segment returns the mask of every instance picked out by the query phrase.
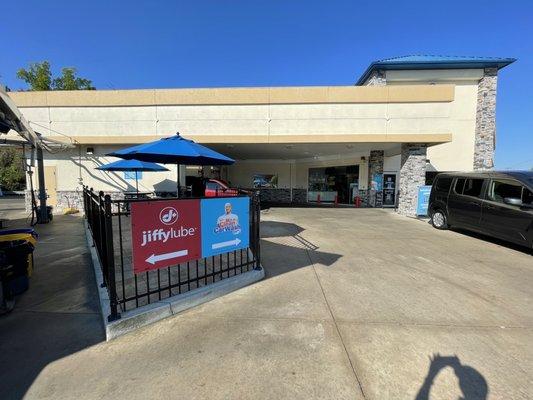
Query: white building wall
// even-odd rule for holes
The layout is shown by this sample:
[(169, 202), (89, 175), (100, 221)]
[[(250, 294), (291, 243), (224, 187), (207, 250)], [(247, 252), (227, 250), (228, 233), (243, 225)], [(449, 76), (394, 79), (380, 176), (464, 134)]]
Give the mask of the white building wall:
[[(451, 84), (455, 85), (455, 97), (448, 112), (450, 131), (453, 135), (452, 142), (429, 147), (427, 151), (427, 157), (430, 161), (430, 168), (437, 171), (472, 170), (473, 166), (477, 98), (479, 81), (484, 73), (482, 69), (456, 69), (452, 70), (427, 70), (405, 71), (386, 71), (387, 85), (404, 85)], [(413, 123), (418, 123), (427, 128), (428, 120), (424, 119)], [(426, 112), (432, 113), (431, 106)]]
[[(401, 103), (357, 103), (242, 105), (185, 105), (163, 106), (79, 107), (21, 107), (21, 111), (37, 130), (44, 134), (56, 137), (61, 134), (74, 137), (125, 137), (129, 138), (150, 135), (168, 136), (178, 131), (183, 135), (202, 141), (202, 136), (209, 137), (218, 136), (217, 142), (231, 142), (236, 135), (245, 137), (247, 142), (256, 135), (263, 141), (277, 141), (276, 136), (283, 135), (289, 142), (302, 142), (314, 136), (352, 135), (439, 134), (455, 134), (455, 129), (464, 129), (455, 122), (463, 119), (463, 100), (456, 106), (453, 102)], [(224, 140), (228, 135), (232, 139)]]
[[(82, 184), (104, 192), (115, 191), (126, 191), (135, 190), (135, 180), (126, 180), (123, 172), (114, 172), (98, 171), (97, 167), (118, 160), (118, 158), (105, 156), (105, 154), (119, 148), (115, 146), (93, 146), (96, 152), (92, 155), (86, 155), (86, 147), (81, 147), (81, 152), (76, 148), (51, 155), (47, 154), (43, 165), (56, 167), (56, 185), (57, 191), (72, 191), (80, 187), (80, 176)], [(172, 165), (163, 165), (170, 171), (166, 172), (143, 172), (142, 177), (139, 181), (139, 191), (176, 191), (177, 167)], [(181, 173), (183, 185), (185, 182), (185, 170), (183, 167)]]

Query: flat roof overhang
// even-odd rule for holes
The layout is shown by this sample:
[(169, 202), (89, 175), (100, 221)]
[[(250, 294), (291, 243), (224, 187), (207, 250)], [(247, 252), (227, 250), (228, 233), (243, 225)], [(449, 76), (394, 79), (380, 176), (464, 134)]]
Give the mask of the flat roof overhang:
[(380, 103), (452, 102), (455, 97), (455, 84), (443, 84), (441, 85), (405, 85), (383, 86), (322, 86), (292, 87), (271, 87), (172, 89), (91, 90), (69, 91), (54, 91), (10, 92), (10, 96), (19, 107), (104, 107), (190, 105), (271, 105), (294, 104), (322, 104), (345, 103), (357, 104)]

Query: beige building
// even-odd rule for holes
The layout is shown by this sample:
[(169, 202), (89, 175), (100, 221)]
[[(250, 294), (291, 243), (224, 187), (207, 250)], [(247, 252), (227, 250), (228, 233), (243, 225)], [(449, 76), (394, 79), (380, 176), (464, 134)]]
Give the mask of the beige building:
[[(100, 172), (95, 167), (117, 160), (105, 155), (117, 149), (175, 134), (176, 132), (236, 159), (235, 165), (211, 171), (204, 168), (205, 175), (214, 174), (229, 182), (231, 186), (260, 188), (264, 200), (272, 202), (326, 202), (353, 203), (355, 197), (368, 206), (397, 206), (403, 214), (414, 214), (418, 186), (430, 183), (434, 172), (491, 168), (494, 153), (496, 80), (498, 70), (513, 62), (513, 59), (444, 57), (398, 57), (372, 63), (355, 86), (242, 88), (114, 90), (35, 92), (13, 92), (9, 94), (35, 130), (47, 137), (73, 143), (75, 148), (45, 156), (49, 201), (59, 209), (76, 202), (81, 183), (106, 192), (120, 192), (131, 190), (135, 184), (128, 174)], [(170, 172), (144, 173), (139, 182), (140, 190), (154, 192), (174, 191), (176, 186), (176, 166), (166, 165)], [(200, 174), (197, 167), (182, 168), (181, 182), (189, 181)]]

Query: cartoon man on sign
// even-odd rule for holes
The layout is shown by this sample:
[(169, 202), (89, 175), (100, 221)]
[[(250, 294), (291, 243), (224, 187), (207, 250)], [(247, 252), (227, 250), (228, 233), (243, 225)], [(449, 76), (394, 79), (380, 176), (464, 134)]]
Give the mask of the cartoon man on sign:
[(241, 231), (239, 224), (239, 217), (235, 214), (232, 213), (232, 207), (231, 203), (227, 202), (224, 207), (225, 209), (225, 213), (218, 217), (216, 227), (214, 231), (215, 233), (226, 232), (231, 232), (236, 235), (240, 233)]

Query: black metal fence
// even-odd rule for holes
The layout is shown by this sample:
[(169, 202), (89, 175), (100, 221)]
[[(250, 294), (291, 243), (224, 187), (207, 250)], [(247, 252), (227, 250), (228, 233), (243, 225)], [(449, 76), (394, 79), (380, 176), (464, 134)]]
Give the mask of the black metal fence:
[(109, 294), (111, 313), (108, 317), (109, 322), (120, 318), (120, 313), (132, 309), (166, 298), (205, 286), (255, 268), (260, 268), (260, 242), (259, 238), (260, 212), (259, 195), (255, 193), (250, 196), (250, 230), (249, 247), (162, 268), (135, 274), (133, 266), (131, 240), (130, 204), (136, 202), (168, 200), (187, 200), (192, 198), (179, 199), (177, 198), (112, 200), (109, 195), (84, 187), (83, 196), (85, 215), (100, 262), (105, 286)]

